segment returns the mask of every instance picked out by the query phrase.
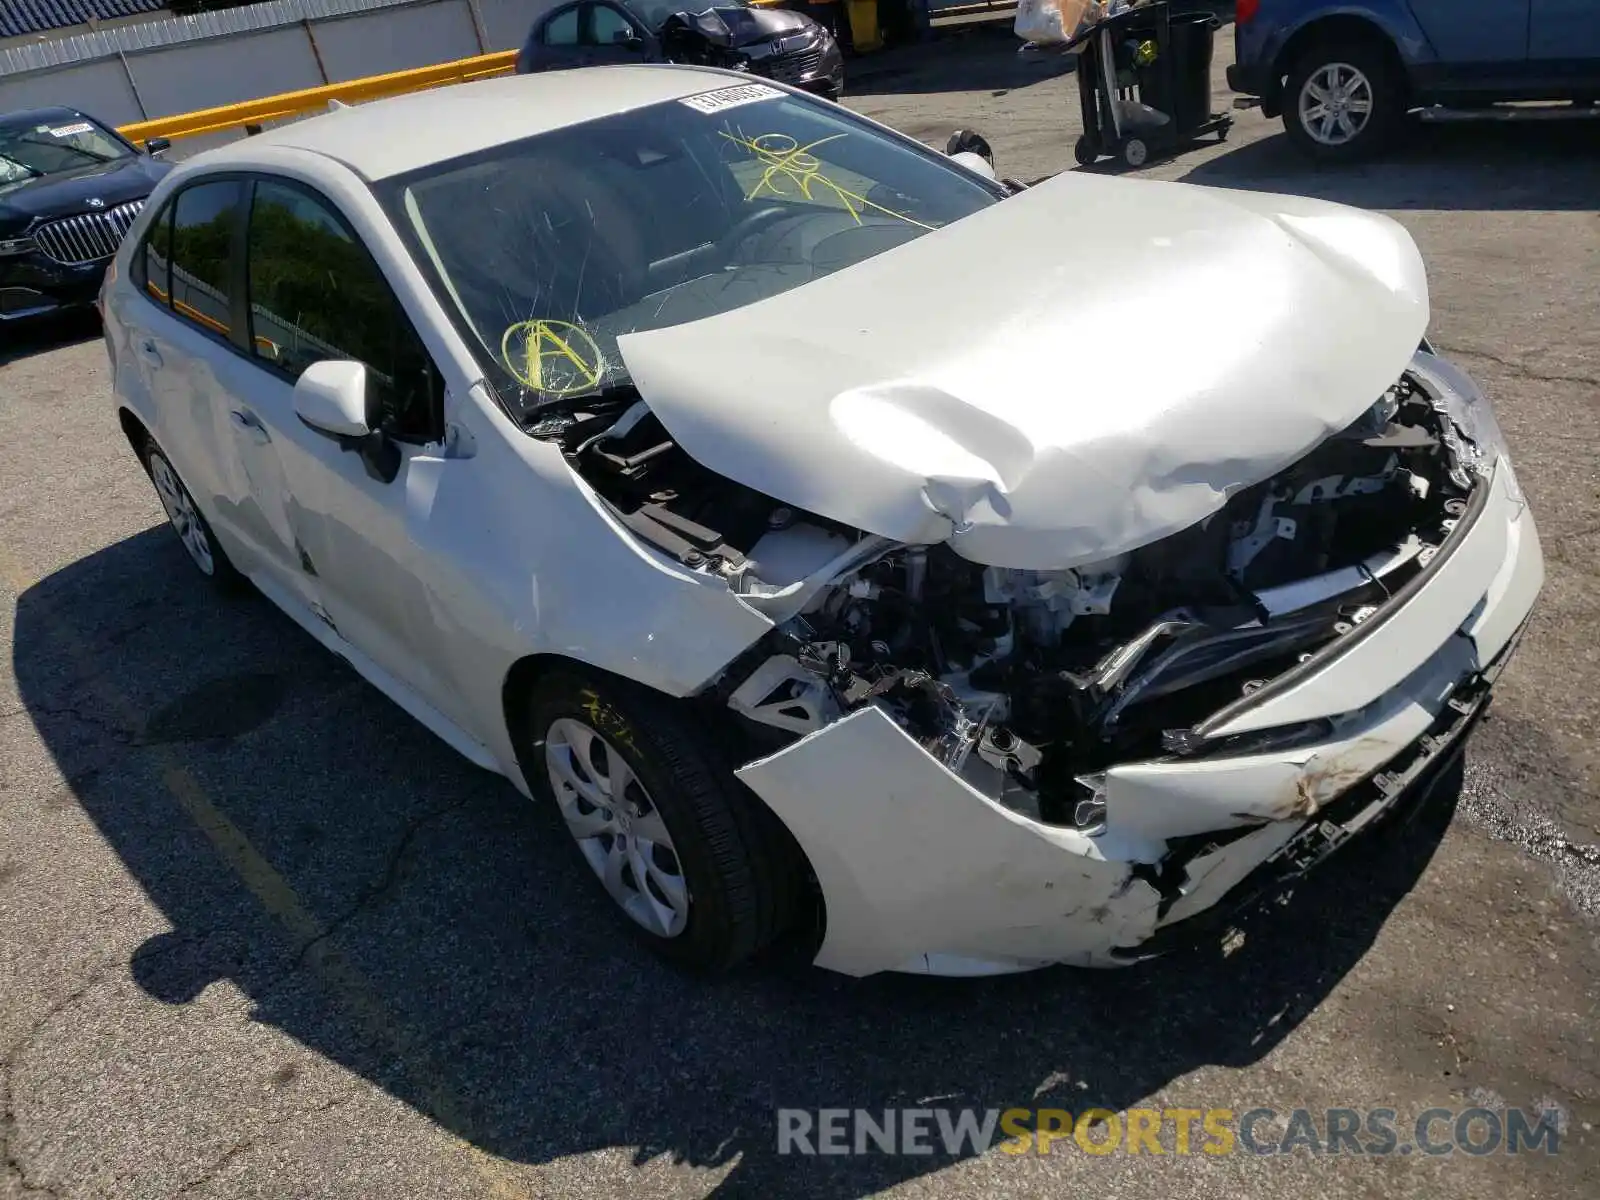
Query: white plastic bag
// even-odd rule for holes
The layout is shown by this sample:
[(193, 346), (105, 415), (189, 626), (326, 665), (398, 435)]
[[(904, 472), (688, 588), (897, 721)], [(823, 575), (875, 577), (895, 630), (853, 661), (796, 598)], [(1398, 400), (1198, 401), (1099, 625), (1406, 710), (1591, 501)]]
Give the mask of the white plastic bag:
[(1018, 37), (1033, 45), (1058, 45), (1068, 42), (1099, 21), (1133, 6), (1133, 0), (1019, 0), (1014, 29)]
[(1014, 26), (1015, 35), (1027, 43), (1038, 45), (1062, 44), (1070, 38), (1064, 28), (1059, 0), (1019, 0)]

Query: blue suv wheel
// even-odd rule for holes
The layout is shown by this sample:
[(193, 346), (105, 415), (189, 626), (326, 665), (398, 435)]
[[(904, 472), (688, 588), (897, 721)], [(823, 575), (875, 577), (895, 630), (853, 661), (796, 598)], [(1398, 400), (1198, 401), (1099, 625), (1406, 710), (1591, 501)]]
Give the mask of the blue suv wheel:
[(1299, 147), (1313, 157), (1328, 162), (1353, 161), (1379, 152), (1394, 138), (1406, 110), (1404, 81), (1383, 49), (1367, 41), (1328, 41), (1309, 46), (1290, 67), (1281, 101), (1284, 128)]

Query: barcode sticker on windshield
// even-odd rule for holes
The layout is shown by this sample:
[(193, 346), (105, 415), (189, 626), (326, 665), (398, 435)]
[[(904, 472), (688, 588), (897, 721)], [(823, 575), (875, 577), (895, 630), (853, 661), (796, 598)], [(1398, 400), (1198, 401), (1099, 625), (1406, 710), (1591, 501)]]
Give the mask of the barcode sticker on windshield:
[(746, 85), (741, 85), (681, 98), (680, 102), (703, 113), (716, 113), (726, 109), (768, 99), (778, 98), (784, 95), (780, 90), (764, 84), (754, 83)]
[(51, 135), (58, 138), (62, 138), (92, 132), (94, 126), (86, 121), (65, 126), (49, 128)]

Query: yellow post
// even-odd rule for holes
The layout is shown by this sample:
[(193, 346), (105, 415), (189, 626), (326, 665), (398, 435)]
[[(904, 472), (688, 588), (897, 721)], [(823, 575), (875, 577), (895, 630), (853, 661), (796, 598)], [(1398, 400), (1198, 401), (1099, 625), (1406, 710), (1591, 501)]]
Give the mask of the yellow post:
[(878, 19), (878, 0), (846, 0), (853, 48), (858, 52), (869, 52), (882, 48), (883, 42)]

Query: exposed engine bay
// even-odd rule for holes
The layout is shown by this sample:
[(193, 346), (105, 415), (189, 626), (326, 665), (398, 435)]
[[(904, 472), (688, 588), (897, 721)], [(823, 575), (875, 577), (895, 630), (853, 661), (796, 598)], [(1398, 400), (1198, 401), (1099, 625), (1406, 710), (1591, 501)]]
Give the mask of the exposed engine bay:
[(1348, 635), (1428, 566), (1470, 507), (1479, 452), (1418, 380), (1408, 372), (1354, 423), (1272, 478), (1233, 494), (1222, 509), (1194, 527), (1119, 557), (1066, 570), (1032, 571), (988, 567), (963, 559), (946, 545), (904, 546), (794, 509), (702, 468), (681, 451), (636, 393), (572, 402), (532, 431), (560, 442), (570, 462), (635, 535), (693, 569), (715, 574), (777, 627), (725, 672), (710, 698), (737, 714), (756, 745), (775, 750), (867, 704), (877, 705), (942, 763), (991, 798), (1036, 820), (1093, 833), (1104, 825), (1103, 771), (1131, 759), (1250, 753), (1311, 740), (1328, 732), (1326, 721), (1228, 738), (1207, 738), (1207, 723)]
[(752, 72), (762, 76), (795, 77), (813, 63), (778, 62), (793, 51), (811, 49), (820, 30), (801, 15), (784, 10), (732, 6), (674, 13), (661, 25), (660, 34), (663, 52), (668, 61)]

